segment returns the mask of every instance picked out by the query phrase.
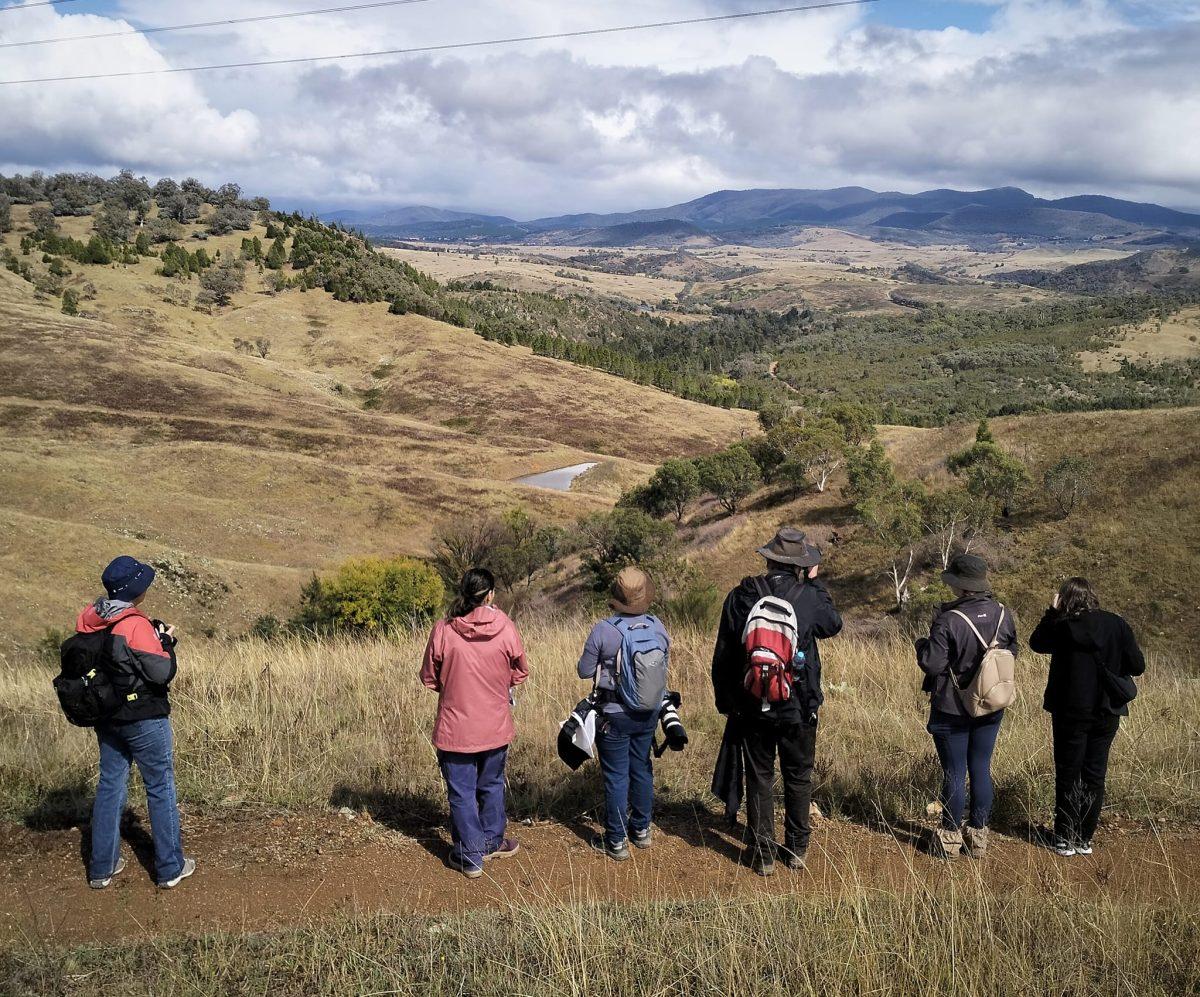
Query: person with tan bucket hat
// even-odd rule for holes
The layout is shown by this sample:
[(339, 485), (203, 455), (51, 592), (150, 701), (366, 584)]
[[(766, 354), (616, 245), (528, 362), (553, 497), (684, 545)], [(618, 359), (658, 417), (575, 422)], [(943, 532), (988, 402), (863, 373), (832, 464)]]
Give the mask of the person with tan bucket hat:
[[(746, 578), (728, 594), (724, 604), (712, 662), (712, 678), (718, 711), (728, 717), (726, 739), (732, 745), (740, 740), (746, 787), (748, 856), (755, 871), (764, 876), (773, 874), (778, 847), (774, 836), (774, 780), (777, 755), (784, 786), (785, 814), (784, 862), (792, 869), (803, 868), (811, 833), (809, 811), (819, 709), (823, 701), (817, 641), (837, 635), (843, 622), (825, 585), (818, 579), (821, 551), (794, 527), (781, 527), (772, 540), (756, 551), (766, 560), (766, 573)], [(770, 694), (755, 684), (755, 657), (770, 644), (772, 635), (779, 638), (774, 650), (786, 647), (790, 660), (779, 662), (780, 673)], [(739, 758), (738, 752), (721, 752), (727, 757)], [(737, 802), (726, 806), (736, 816)]]
[(649, 576), (637, 566), (626, 566), (616, 575), (611, 586), (609, 604), (615, 615), (598, 622), (588, 636), (577, 668), (580, 679), (591, 679), (598, 710), (596, 742), (605, 790), (605, 832), (594, 840), (592, 847), (618, 862), (629, 859), (628, 841), (640, 848), (650, 847), (653, 798), (653, 771), (651, 747), (665, 691), (670, 639), (662, 623), (648, 611), (655, 598), (655, 588)]

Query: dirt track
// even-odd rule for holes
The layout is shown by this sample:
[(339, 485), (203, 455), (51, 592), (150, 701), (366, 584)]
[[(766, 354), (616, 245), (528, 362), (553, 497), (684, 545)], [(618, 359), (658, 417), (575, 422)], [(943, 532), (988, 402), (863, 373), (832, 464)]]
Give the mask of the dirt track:
[(586, 843), (592, 828), (551, 823), (510, 827), (523, 846), (518, 856), (489, 863), (484, 879), (470, 882), (444, 866), (449, 839), (434, 829), (415, 838), (361, 815), (203, 817), (185, 814), (185, 848), (199, 863), (197, 874), (174, 892), (156, 891), (146, 867), (150, 860), (148, 836), (137, 824), (126, 835), (127, 870), (105, 892), (87, 888), (82, 861), (87, 836), (79, 829), (34, 832), (13, 824), (0, 825), (0, 941), (65, 944), (170, 934), (196, 934), (217, 929), (258, 932), (317, 920), (341, 909), (431, 914), (535, 902), (540, 898), (611, 900), (686, 898), (816, 890), (832, 893), (859, 887), (893, 890), (917, 889), (948, 875), (969, 882), (986, 867), (989, 885), (999, 890), (1026, 888), (1052, 895), (1064, 891), (1147, 900), (1174, 895), (1195, 896), (1200, 885), (1200, 860), (1194, 836), (1110, 828), (1091, 857), (1062, 860), (1045, 849), (1006, 836), (998, 839), (984, 866), (965, 859), (950, 867), (924, 854), (916, 829), (889, 834), (841, 821), (819, 820), (806, 872), (794, 873), (781, 868), (773, 879), (763, 880), (738, 863), (740, 844), (717, 817), (701, 810), (691, 817), (676, 814), (657, 825), (654, 847), (619, 865), (592, 853)]

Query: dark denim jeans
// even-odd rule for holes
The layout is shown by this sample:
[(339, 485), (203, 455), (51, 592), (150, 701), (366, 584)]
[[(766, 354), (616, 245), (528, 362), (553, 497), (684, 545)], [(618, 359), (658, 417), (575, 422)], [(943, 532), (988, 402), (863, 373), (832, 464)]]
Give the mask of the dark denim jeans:
[(651, 748), (658, 717), (653, 713), (642, 714), (624, 712), (602, 714), (598, 717), (596, 742), (605, 790), (605, 838), (609, 847), (616, 847), (625, 842), (630, 831), (641, 833), (650, 827), (654, 793)]
[(983, 828), (987, 826), (993, 804), (994, 792), (990, 766), (1004, 711), (977, 718), (949, 714), (935, 709), (931, 711), (927, 729), (933, 738), (943, 771), (941, 796), (943, 829), (956, 831), (960, 829), (966, 808), (967, 783), (968, 773), (970, 778), (970, 808), (969, 825), (973, 828)]
[(180, 873), (184, 863), (173, 766), (173, 735), (169, 718), (163, 717), (118, 725), (101, 726), (96, 729), (100, 758), (100, 774), (92, 816), (92, 848), (88, 879), (106, 879), (114, 871), (120, 852), (120, 823), (126, 800), (131, 764), (136, 762), (145, 787), (155, 853), (155, 875), (159, 883), (172, 879)]
[(484, 857), (498, 847), (503, 840), (506, 826), (505, 771), (508, 745), (482, 752), (466, 753), (438, 751), (438, 760), (446, 785), (451, 816), (452, 854), (464, 867), (477, 869), (482, 867)]

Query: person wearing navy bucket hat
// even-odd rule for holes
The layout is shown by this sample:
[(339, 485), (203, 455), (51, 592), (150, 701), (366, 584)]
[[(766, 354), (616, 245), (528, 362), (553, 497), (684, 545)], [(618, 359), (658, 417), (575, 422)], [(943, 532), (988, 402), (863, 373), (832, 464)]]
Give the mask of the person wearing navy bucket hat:
[(158, 886), (172, 889), (195, 871), (195, 861), (183, 855), (173, 762), (173, 735), (170, 719), (169, 686), (177, 671), (175, 628), (151, 618), (139, 608), (155, 578), (154, 567), (125, 554), (112, 560), (100, 575), (105, 594), (86, 607), (76, 619), (76, 634), (108, 633), (103, 662), (121, 703), (95, 727), (99, 749), (99, 779), (92, 815), (88, 885), (103, 890), (127, 865), (121, 854), (120, 826), (132, 764), (137, 764), (145, 788), (155, 852), (155, 873)]
[[(970, 857), (983, 858), (988, 845), (988, 824), (994, 794), (990, 765), (1004, 713), (1003, 707), (984, 713), (971, 710), (964, 694), (982, 669), (990, 648), (1017, 654), (1016, 628), (1011, 613), (993, 597), (987, 563), (977, 555), (962, 553), (953, 557), (941, 577), (955, 598), (939, 607), (928, 636), (917, 639), (915, 646), (917, 662), (924, 674), (922, 691), (930, 695), (930, 716), (926, 727), (933, 740), (943, 772), (940, 821), (933, 838), (933, 854), (948, 860), (957, 859), (965, 850)], [(967, 812), (967, 775), (970, 779), (970, 806)]]

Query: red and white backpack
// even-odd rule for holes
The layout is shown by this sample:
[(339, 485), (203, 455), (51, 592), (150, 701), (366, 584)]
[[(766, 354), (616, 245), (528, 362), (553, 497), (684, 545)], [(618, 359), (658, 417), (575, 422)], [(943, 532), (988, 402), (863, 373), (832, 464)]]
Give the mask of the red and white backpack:
[(798, 622), (794, 607), (787, 600), (774, 596), (760, 579), (757, 584), (761, 596), (753, 605), (747, 618), (742, 637), (746, 655), (746, 669), (743, 684), (748, 693), (761, 701), (763, 712), (768, 711), (774, 705), (787, 702), (791, 697), (796, 665), (803, 662), (803, 652), (798, 652)]

